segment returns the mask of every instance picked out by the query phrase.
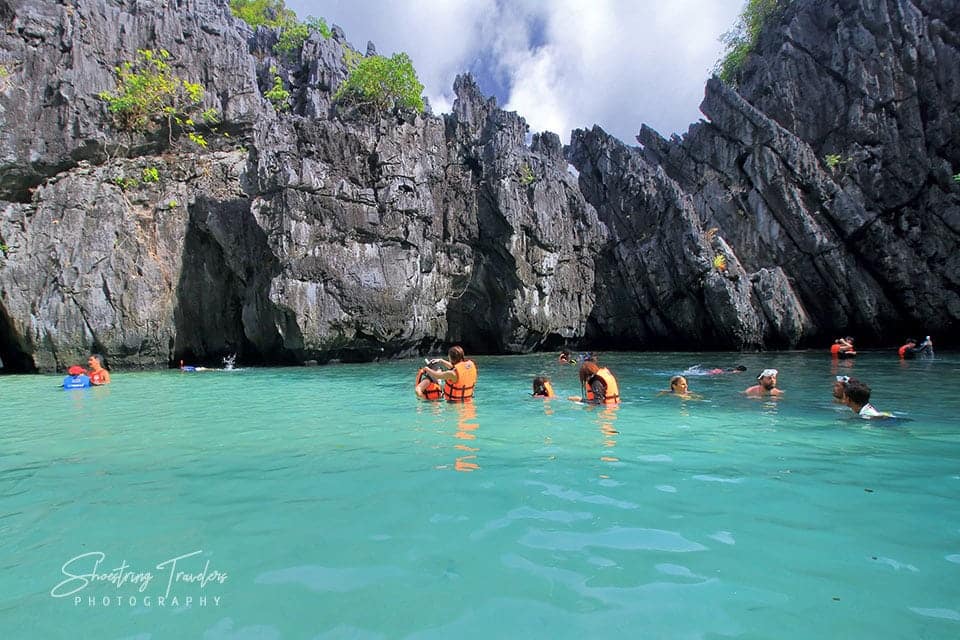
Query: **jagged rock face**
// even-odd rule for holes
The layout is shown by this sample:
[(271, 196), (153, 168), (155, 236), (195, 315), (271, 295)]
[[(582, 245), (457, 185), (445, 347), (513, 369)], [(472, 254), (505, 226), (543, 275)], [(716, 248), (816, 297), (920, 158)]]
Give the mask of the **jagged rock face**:
[[(765, 345), (793, 344), (811, 325), (787, 278), (778, 267), (748, 275), (727, 243), (704, 225), (692, 199), (660, 167), (648, 162), (637, 149), (630, 149), (595, 126), (592, 131), (575, 130), (569, 151), (570, 160), (579, 168), (581, 187), (611, 230), (611, 240), (598, 258), (597, 304), (591, 317), (591, 338), (606, 344), (687, 348), (692, 344), (708, 344), (734, 348), (758, 348)], [(721, 269), (714, 265), (718, 257), (724, 259)]]
[[(470, 78), (458, 79), (455, 112), (447, 118), (401, 116), (375, 121), (300, 120), (276, 125), (282, 130), (257, 130), (263, 140), (290, 140), (290, 148), (278, 143), (258, 144), (257, 193), (252, 209), (274, 255), (280, 256), (280, 274), (272, 280), (268, 299), (297, 319), (297, 330), (284, 335), (284, 347), (308, 357), (322, 357), (325, 352), (403, 353), (444, 341), (461, 343), (473, 351), (517, 353), (559, 338), (581, 335), (593, 300), (593, 255), (605, 231), (567, 173), (557, 138), (550, 151), (541, 152), (524, 146), (525, 122), (514, 114), (507, 114), (488, 104)], [(525, 183), (522, 164), (539, 173)], [(297, 155), (297, 165), (282, 156)]]
[[(583, 335), (593, 303), (594, 256), (607, 232), (569, 174), (557, 137), (547, 133), (526, 146), (526, 123), (483, 97), (469, 76), (458, 80), (455, 113), (444, 118), (406, 114), (335, 114), (331, 96), (346, 76), (343, 32), (336, 27), (330, 40), (311, 35), (295, 60), (278, 58), (271, 52), (278, 33), (261, 28), (254, 32), (230, 15), (225, 3), (201, 0), (170, 3), (82, 1), (72, 6), (0, 0), (7, 33), (0, 35), (0, 64), (6, 65), (0, 93), (0, 197), (4, 200), (0, 231), (0, 355), (8, 370), (59, 369), (93, 350), (105, 353), (111, 366), (158, 366), (185, 360), (210, 363), (231, 352), (247, 363), (369, 358), (409, 353), (457, 341), (473, 352), (519, 352)], [(222, 113), (222, 124), (205, 132), (211, 149), (201, 153), (165, 133), (131, 134), (112, 129), (99, 93), (114, 87), (114, 66), (133, 58), (137, 49), (167, 49), (180, 76), (206, 86), (205, 106)], [(264, 95), (279, 74), (291, 91), (291, 112), (277, 112)], [(160, 181), (128, 184), (146, 169), (159, 171)]]
[[(709, 119), (669, 142), (645, 126), (638, 137), (643, 148), (630, 148), (597, 129), (575, 132), (566, 153), (553, 133), (528, 136), (525, 120), (484, 97), (468, 75), (457, 79), (454, 112), (441, 117), (400, 112), (373, 114), (341, 108), (332, 97), (347, 75), (344, 32), (335, 26), (330, 40), (314, 34), (289, 57), (274, 54), (278, 31), (248, 28), (219, 0), (160, 2), (0, 0), (0, 331), (0, 358), (8, 371), (52, 370), (100, 350), (114, 367), (217, 361), (230, 352), (246, 363), (373, 358), (414, 353), (458, 341), (470, 352), (519, 352), (579, 341), (615, 348), (762, 348), (812, 344), (840, 332), (889, 343), (918, 328), (948, 338), (960, 318), (960, 185), (951, 178), (960, 171), (960, 20), (954, 1), (797, 1), (766, 29), (740, 77), (739, 93), (713, 79), (701, 108)], [(201, 151), (173, 132), (129, 133), (114, 127), (99, 92), (115, 88), (115, 66), (134, 59), (137, 49), (168, 50), (177, 75), (205, 86), (204, 107), (222, 114), (218, 126), (199, 125), (210, 146)], [(291, 96), (274, 106), (265, 96), (279, 76)]]
[[(871, 3), (839, 2), (797, 2), (761, 38), (758, 55), (749, 58), (740, 78), (740, 95), (716, 81), (709, 82), (702, 109), (711, 122), (694, 125), (683, 139), (668, 142), (646, 127), (638, 135), (648, 161), (659, 163), (692, 198), (705, 226), (716, 227), (749, 272), (780, 265), (812, 322), (791, 344), (824, 340), (833, 332), (853, 333), (869, 342), (895, 341), (905, 333), (923, 330), (949, 338), (960, 319), (960, 246), (960, 187), (950, 176), (960, 171), (960, 54), (956, 34), (960, 26), (955, 3), (890, 1)], [(833, 169), (827, 165), (827, 154), (840, 160)]]

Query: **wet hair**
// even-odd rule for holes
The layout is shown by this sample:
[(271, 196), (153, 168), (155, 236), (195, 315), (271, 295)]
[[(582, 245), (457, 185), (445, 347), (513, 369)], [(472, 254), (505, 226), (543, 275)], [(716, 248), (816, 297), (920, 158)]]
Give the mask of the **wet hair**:
[(454, 365), (464, 360), (465, 356), (463, 348), (457, 345), (451, 347), (448, 351), (448, 355), (450, 362)]
[(581, 384), (585, 384), (589, 379), (599, 371), (599, 367), (595, 360), (590, 359), (582, 362), (579, 371), (579, 377)]
[(89, 357), (94, 358), (97, 360), (101, 367), (105, 367), (104, 359), (102, 355), (98, 353), (91, 353)]
[(871, 388), (865, 383), (855, 378), (850, 378), (844, 385), (844, 394), (853, 402), (860, 405), (864, 405), (868, 403), (871, 395)]
[(672, 388), (681, 380), (685, 379), (684, 376), (680, 375), (674, 375), (670, 380), (670, 387)]
[(548, 382), (548, 378), (542, 376), (538, 376), (533, 379), (533, 395), (545, 395), (547, 394), (545, 386), (545, 383)]
[(738, 365), (738, 366), (733, 369), (733, 370), (743, 372), (747, 370), (747, 367), (743, 365)]

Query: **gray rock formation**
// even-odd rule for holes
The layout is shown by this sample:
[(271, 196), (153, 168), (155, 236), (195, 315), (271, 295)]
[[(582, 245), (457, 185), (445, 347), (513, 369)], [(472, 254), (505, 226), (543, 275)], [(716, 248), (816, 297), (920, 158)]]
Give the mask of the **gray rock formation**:
[[(529, 136), (525, 121), (484, 97), (469, 75), (458, 78), (453, 113), (441, 116), (395, 111), (372, 116), (335, 105), (332, 95), (347, 76), (345, 34), (335, 26), (330, 40), (314, 33), (292, 55), (276, 55), (277, 30), (250, 27), (232, 17), (224, 0), (137, 1), (79, 0), (66, 4), (28, 0), (0, 0), (0, 306), (0, 354), (5, 372), (61, 369), (95, 349), (115, 368), (215, 362), (230, 352), (247, 364), (372, 359), (425, 351), (456, 341), (472, 352), (514, 353), (578, 342), (621, 348), (767, 348), (812, 344), (839, 331), (891, 343), (907, 328), (947, 335), (959, 319), (960, 187), (951, 177), (960, 171), (960, 28), (955, 3), (931, 0), (864, 2), (799, 0), (766, 30), (739, 78), (739, 93), (711, 80), (702, 108), (708, 119), (670, 142), (646, 127), (638, 135), (643, 148), (626, 146), (598, 129), (575, 132), (566, 151), (554, 133)], [(199, 149), (175, 126), (132, 134), (114, 126), (99, 92), (115, 88), (115, 67), (136, 57), (138, 49), (167, 50), (175, 73), (206, 88), (202, 107), (220, 113), (220, 123), (196, 125), (209, 144)], [(285, 101), (265, 97), (278, 78), (290, 95)]]
[(854, 333), (865, 343), (894, 342), (906, 332), (934, 332), (949, 341), (960, 319), (960, 235), (960, 185), (951, 178), (960, 171), (960, 11), (954, 2), (887, 0), (879, 2), (796, 2), (763, 33), (756, 55), (749, 57), (739, 77), (739, 94), (715, 80), (708, 83), (702, 110), (710, 122), (695, 124), (683, 138), (668, 142), (644, 126), (639, 135), (645, 160), (660, 165), (693, 199), (703, 227), (716, 227), (749, 273), (780, 267), (797, 295), (792, 307), (805, 311), (810, 321), (767, 336), (766, 344), (808, 344), (826, 341), (835, 333)]
[[(557, 136), (543, 133), (528, 147), (526, 122), (485, 99), (469, 77), (458, 79), (455, 113), (441, 118), (395, 112), (377, 117), (335, 112), (330, 97), (346, 76), (343, 33), (337, 27), (329, 41), (313, 33), (294, 60), (273, 55), (276, 31), (247, 28), (220, 2), (193, 0), (173, 9), (164, 3), (88, 1), (68, 6), (36, 2), (1, 2), (7, 33), (0, 38), (0, 61), (7, 71), (0, 96), (0, 198), (4, 198), (0, 237), (5, 249), (0, 271), (0, 354), (8, 370), (59, 369), (95, 348), (115, 367), (168, 365), (181, 358), (209, 363), (236, 351), (244, 362), (296, 362), (334, 358), (363, 360), (430, 349), (441, 343), (460, 342), (471, 352), (521, 352), (583, 335), (593, 300), (594, 257), (606, 233), (569, 174)], [(111, 128), (100, 92), (114, 88), (113, 67), (134, 58), (138, 49), (166, 49), (181, 76), (205, 85), (205, 105), (222, 113), (222, 124), (203, 129), (210, 148), (201, 152), (167, 131), (134, 135)], [(289, 89), (291, 111), (277, 110), (264, 96), (278, 75)], [(159, 181), (139, 179), (155, 168)]]

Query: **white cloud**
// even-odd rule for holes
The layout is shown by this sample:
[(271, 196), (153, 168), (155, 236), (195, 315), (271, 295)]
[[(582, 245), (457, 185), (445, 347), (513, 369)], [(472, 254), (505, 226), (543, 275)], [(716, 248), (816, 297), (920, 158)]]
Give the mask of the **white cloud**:
[(549, 129), (568, 139), (571, 128), (598, 125), (630, 144), (644, 122), (666, 135), (683, 132), (696, 120), (705, 82), (722, 48), (717, 37), (730, 28), (742, 6), (742, 0), (672, 0), (668, 2), (645, 0), (550, 0), (477, 0), (461, 1), (395, 0), (388, 2), (333, 0), (288, 0), (287, 4), (301, 15), (320, 15), (343, 28), (350, 41), (363, 51), (367, 40), (374, 40), (381, 55), (405, 50), (411, 57), (436, 113), (451, 108), (453, 83), (456, 75), (478, 64), (491, 74), (502, 74), (510, 94), (503, 106), (524, 116), (534, 131)]

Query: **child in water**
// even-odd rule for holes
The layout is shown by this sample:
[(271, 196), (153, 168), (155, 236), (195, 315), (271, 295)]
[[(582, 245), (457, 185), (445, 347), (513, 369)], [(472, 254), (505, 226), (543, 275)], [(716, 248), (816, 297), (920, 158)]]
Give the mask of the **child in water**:
[(531, 395), (534, 397), (547, 398), (557, 397), (548, 378), (542, 376), (538, 376), (533, 379), (533, 391)]

